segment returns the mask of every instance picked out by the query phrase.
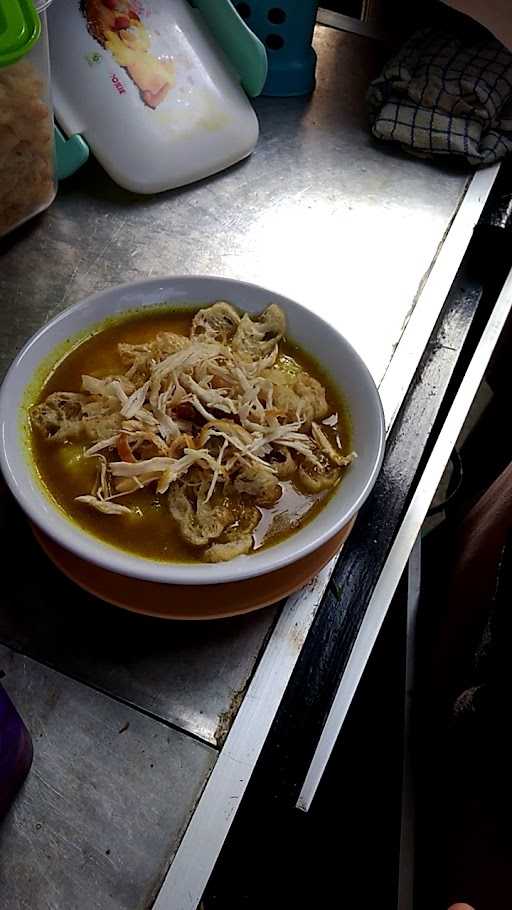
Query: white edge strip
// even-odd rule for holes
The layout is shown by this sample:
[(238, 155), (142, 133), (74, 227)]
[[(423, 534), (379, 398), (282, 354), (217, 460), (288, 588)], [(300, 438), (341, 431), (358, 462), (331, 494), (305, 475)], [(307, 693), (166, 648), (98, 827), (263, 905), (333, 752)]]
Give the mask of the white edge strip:
[(401, 830), (400, 835), (398, 888), (398, 910), (410, 910), (414, 905), (414, 879), (416, 836), (415, 798), (412, 747), (412, 708), (414, 695), (416, 663), (416, 640), (417, 618), (421, 592), (421, 533), (416, 539), (408, 563), (407, 620), (405, 678), (403, 749)]
[(154, 904), (152, 910), (196, 910), (246, 788), (320, 603), (337, 559), (337, 556), (321, 572), (315, 580), (287, 600), (230, 731)]
[(481, 381), (495, 346), (512, 306), (512, 271), (507, 279), (457, 393), (398, 532), (385, 565), (373, 593), (316, 749), (297, 802), (297, 808), (308, 812), (347, 714), (354, 695), (390, 604), (445, 467)]
[(426, 344), (434, 328), (484, 206), (499, 171), (499, 164), (475, 173), (444, 240), (438, 255), (422, 289), (379, 388), (388, 428), (392, 425), (416, 370)]

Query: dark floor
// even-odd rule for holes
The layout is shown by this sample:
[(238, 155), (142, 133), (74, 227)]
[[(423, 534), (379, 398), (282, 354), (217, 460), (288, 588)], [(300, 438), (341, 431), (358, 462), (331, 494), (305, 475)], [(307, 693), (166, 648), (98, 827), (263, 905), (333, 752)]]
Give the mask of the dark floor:
[[(335, 894), (344, 895), (344, 901), (335, 900), (332, 906), (388, 909), (395, 908), (397, 895), (402, 781), (406, 612), (405, 587), (397, 596), (385, 622), (310, 813), (309, 830), (319, 892), (325, 898), (316, 906), (327, 907)], [(299, 891), (297, 907), (312, 906), (300, 901)], [(304, 861), (308, 859), (307, 852), (303, 849)]]
[(456, 658), (452, 648), (448, 654), (456, 687), (452, 693), (439, 681), (444, 678), (443, 659), (439, 665), (433, 656), (446, 624), (445, 616), (454, 606), (442, 596), (452, 572), (451, 547), (462, 516), (511, 462), (512, 432), (508, 418), (508, 358), (512, 333), (510, 325), (504, 334), (487, 376), (496, 394), (460, 451), (463, 468), (463, 483), (448, 514), (448, 523), (438, 529), (424, 545), (424, 599), (421, 616), (418, 672), (420, 688), (417, 701), (418, 838), (415, 910), (446, 910), (452, 900), (465, 901), (479, 910), (506, 910), (512, 906), (512, 838), (510, 827), (512, 788), (509, 782), (512, 757), (508, 727), (510, 696), (509, 648), (512, 635), (512, 615), (509, 610), (512, 599), (512, 546), (506, 545), (496, 569), (494, 587), (478, 621), (472, 630), (471, 604), (465, 601), (456, 605), (463, 624), (457, 627), (457, 641), (468, 641)]
[(271, 827), (263, 816), (249, 840), (239, 844), (235, 862), (232, 855), (229, 869), (218, 868), (205, 897), (205, 910), (259, 910), (346, 907), (391, 909), (396, 906), (402, 762), (403, 662), (403, 637), (405, 633), (405, 608), (402, 597), (390, 612), (369, 663), (310, 813), (305, 814), (295, 810), (274, 818)]

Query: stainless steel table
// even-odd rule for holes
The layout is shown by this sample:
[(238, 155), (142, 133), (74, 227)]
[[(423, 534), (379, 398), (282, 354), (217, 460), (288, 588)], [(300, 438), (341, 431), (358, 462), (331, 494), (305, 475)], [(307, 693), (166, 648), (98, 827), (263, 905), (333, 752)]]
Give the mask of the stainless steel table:
[[(0, 903), (3, 910), (122, 910), (194, 910), (229, 829), (324, 594), (332, 567), (286, 603), (243, 618), (216, 623), (187, 625), (146, 620), (103, 605), (59, 575), (39, 551), (25, 522), (5, 493), (0, 505), (5, 564), (18, 567), (4, 578), (0, 616), (0, 666), (6, 673), (4, 684), (27, 719), (36, 743), (34, 765), (25, 787), (0, 831)], [(157, 197), (133, 197), (116, 187), (94, 162), (62, 185), (50, 211), (3, 242), (0, 261), (0, 366), (4, 372), (24, 340), (48, 318), (93, 291), (122, 282), (166, 274), (217, 274), (253, 281), (297, 299), (339, 328), (362, 354), (381, 389), (390, 428), (435, 323), (498, 170), (492, 168), (472, 178), (465, 171), (412, 159), (374, 143), (367, 132), (364, 98), (369, 79), (378, 71), (382, 48), (369, 38), (318, 26), (316, 38), (319, 63), (317, 88), (311, 99), (258, 99), (261, 137), (252, 159), (210, 180)]]

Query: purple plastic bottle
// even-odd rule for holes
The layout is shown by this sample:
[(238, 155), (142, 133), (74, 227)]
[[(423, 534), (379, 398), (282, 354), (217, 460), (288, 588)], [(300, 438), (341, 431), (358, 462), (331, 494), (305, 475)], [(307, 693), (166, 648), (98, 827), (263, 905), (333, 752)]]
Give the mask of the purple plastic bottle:
[(15, 795), (29, 771), (32, 761), (33, 754), (32, 741), (29, 733), (22, 720), (4, 689), (0, 686), (0, 819), (5, 815)]

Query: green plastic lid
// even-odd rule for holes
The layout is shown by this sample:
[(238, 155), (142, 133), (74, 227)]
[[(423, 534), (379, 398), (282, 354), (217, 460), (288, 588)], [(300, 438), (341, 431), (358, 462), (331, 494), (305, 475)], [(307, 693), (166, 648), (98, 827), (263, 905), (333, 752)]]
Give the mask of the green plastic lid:
[(26, 54), (39, 38), (41, 31), (41, 24), (39, 16), (31, 0), (0, 0), (0, 68), (14, 63)]

